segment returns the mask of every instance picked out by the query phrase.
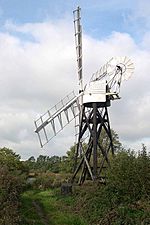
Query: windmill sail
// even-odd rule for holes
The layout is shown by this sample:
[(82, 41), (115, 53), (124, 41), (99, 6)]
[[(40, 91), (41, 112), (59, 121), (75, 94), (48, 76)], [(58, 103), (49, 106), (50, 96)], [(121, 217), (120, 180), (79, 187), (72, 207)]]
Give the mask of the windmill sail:
[(79, 6), (77, 9), (78, 10), (73, 11), (74, 17), (74, 22), (75, 38), (76, 50), (77, 56), (78, 72), (79, 85), (80, 89), (79, 92), (83, 91), (83, 83), (82, 66), (82, 29), (80, 21), (81, 21), (81, 14), (80, 16), (81, 10)]
[(35, 125), (36, 129), (35, 131), (38, 135), (41, 147), (42, 147), (47, 143), (55, 136), (69, 123), (76, 117), (79, 115), (79, 96), (81, 95), (76, 96), (74, 92), (72, 92), (68, 95), (52, 108), (46, 112), (46, 113), (41, 116), (35, 121)]
[(134, 71), (134, 66), (132, 62), (128, 57), (124, 56), (125, 57), (116, 57), (112, 58), (103, 66), (97, 72), (92, 75), (89, 86), (92, 84), (95, 86), (97, 82), (102, 83), (105, 81), (107, 85), (106, 95), (109, 95), (111, 98), (111, 100), (118, 99), (119, 99), (120, 88), (122, 81), (127, 80), (131, 77)]

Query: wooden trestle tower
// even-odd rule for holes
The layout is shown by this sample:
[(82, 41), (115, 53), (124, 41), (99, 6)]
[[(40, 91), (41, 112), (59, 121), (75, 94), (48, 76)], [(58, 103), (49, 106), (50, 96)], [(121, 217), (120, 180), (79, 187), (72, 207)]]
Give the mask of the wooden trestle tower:
[[(108, 106), (110, 102), (109, 99), (107, 103), (102, 105), (102, 106), (98, 103), (94, 102), (87, 106), (83, 104), (81, 120), (79, 128), (79, 133), (78, 140), (75, 157), (75, 164), (74, 173), (72, 179), (73, 182), (75, 178), (79, 172), (79, 176), (78, 183), (81, 184), (85, 181), (86, 178), (93, 180), (93, 181), (98, 180), (105, 182), (105, 178), (103, 173), (103, 169), (105, 169), (106, 165), (110, 167), (109, 159), (108, 155), (110, 151), (114, 154), (113, 145), (113, 144), (111, 132), (108, 111)], [(107, 136), (107, 144), (106, 148), (103, 147), (100, 142), (100, 137), (102, 133), (102, 129), (105, 133), (106, 138)], [(84, 138), (84, 134), (85, 136), (88, 129), (89, 134), (88, 135), (88, 143), (86, 137), (86, 145), (84, 141), (83, 143)]]

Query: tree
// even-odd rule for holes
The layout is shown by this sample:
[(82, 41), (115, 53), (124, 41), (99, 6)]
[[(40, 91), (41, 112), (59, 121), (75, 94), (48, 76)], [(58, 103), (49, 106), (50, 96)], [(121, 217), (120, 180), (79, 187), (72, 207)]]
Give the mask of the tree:
[(111, 163), (111, 168), (108, 173), (108, 188), (110, 196), (110, 200), (114, 201), (115, 198), (117, 200), (116, 201), (132, 203), (132, 202), (137, 201), (142, 198), (147, 198), (150, 194), (150, 159), (147, 155), (145, 147), (144, 148), (137, 156), (135, 152), (130, 150), (125, 150), (118, 152), (114, 158)]
[(26, 167), (27, 171), (29, 172), (29, 170), (34, 170), (35, 169), (36, 161), (34, 157), (35, 156), (31, 156), (29, 159), (23, 162), (25, 167)]
[(35, 156), (31, 156), (27, 161), (34, 163), (36, 161), (34, 157)]
[(147, 152), (147, 147), (143, 144), (142, 143), (142, 148), (140, 152), (139, 150), (138, 156), (136, 162), (136, 167), (138, 172), (139, 186), (141, 186), (141, 188), (140, 193), (146, 197), (148, 197), (150, 194), (150, 157)]
[(0, 148), (0, 163), (1, 167), (4, 166), (9, 168), (9, 171), (13, 171), (18, 170), (22, 171), (23, 169), (23, 164), (20, 160), (20, 156), (11, 150), (11, 149), (4, 147), (5, 148)]
[(48, 163), (49, 167), (49, 170), (52, 172), (56, 173), (60, 172), (60, 168), (61, 158), (58, 156), (53, 156), (49, 158), (48, 162), (49, 164)]
[[(119, 140), (119, 136), (112, 128), (111, 130), (112, 139), (114, 150), (114, 152), (117, 152), (123, 149), (121, 142)], [(103, 127), (99, 140), (100, 145), (104, 148), (102, 149), (107, 149), (107, 148), (109, 144), (108, 137)]]
[(20, 160), (20, 156), (14, 152), (10, 149), (6, 148), (1, 148), (0, 151), (0, 175), (1, 173), (0, 180), (0, 224), (3, 225), (8, 224), (15, 225), (19, 224), (20, 219), (19, 216), (19, 202), (20, 194), (23, 189), (24, 185), (24, 175), (23, 173), (25, 169), (23, 164)]
[(42, 155), (38, 155), (40, 156), (38, 157), (36, 163), (35, 168), (40, 170), (42, 172), (47, 170), (48, 169), (47, 166), (47, 156)]

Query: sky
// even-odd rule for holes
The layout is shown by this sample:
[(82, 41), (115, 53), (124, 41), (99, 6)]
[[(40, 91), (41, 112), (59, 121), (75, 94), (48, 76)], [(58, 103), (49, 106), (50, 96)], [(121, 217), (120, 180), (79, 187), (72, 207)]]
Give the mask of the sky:
[(134, 75), (126, 82), (122, 83), (121, 90), (121, 99), (113, 102), (109, 110), (111, 126), (118, 134), (124, 147), (139, 150), (143, 142), (149, 151), (150, 147), (150, 122), (149, 118), (150, 112), (150, 77), (149, 73), (150, 57), (150, 0), (112, 0), (108, 1), (100, 0), (82, 0), (78, 1), (68, 0), (0, 0), (0, 106), (0, 139), (1, 147), (7, 147), (12, 149), (17, 153), (25, 160), (32, 156), (36, 157), (40, 154), (45, 155), (64, 155), (74, 143), (74, 122), (69, 125), (57, 136), (43, 148), (41, 149), (35, 132), (34, 120), (58, 102), (70, 92), (78, 89), (78, 82), (76, 56), (73, 21), (73, 11), (80, 5), (82, 12), (83, 44), (83, 65), (84, 79), (85, 83), (89, 81), (92, 74), (110, 59), (115, 56), (127, 56), (133, 61), (135, 69)]

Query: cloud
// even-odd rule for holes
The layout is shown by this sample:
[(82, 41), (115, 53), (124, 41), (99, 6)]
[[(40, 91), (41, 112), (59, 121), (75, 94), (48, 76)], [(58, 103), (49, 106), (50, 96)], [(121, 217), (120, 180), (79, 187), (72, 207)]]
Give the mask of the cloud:
[(131, 2), (133, 3), (132, 6), (128, 12), (124, 14), (124, 23), (128, 28), (129, 31), (130, 29), (130, 33), (134, 34), (135, 40), (136, 38), (141, 40), (143, 39), (143, 35), (144, 33), (146, 34), (148, 29), (150, 28), (150, 9), (149, 11), (150, 5), (150, 1), (148, 0), (139, 0)]
[(145, 26), (149, 27), (150, 25), (150, 9), (149, 11), (150, 4), (149, 0), (138, 0), (136, 6), (135, 4), (136, 9), (133, 14), (134, 19), (139, 21), (139, 19), (143, 19), (143, 23), (145, 23)]
[[(73, 123), (69, 126), (49, 143), (44, 149), (40, 149), (34, 130), (34, 126), (33, 121), (41, 114), (51, 107), (72, 90), (77, 88), (77, 79), (76, 56), (74, 42), (74, 32), (71, 24), (63, 20), (53, 23), (49, 21), (41, 23), (30, 23), (21, 25), (17, 25), (9, 21), (5, 25), (5, 32), (0, 32), (0, 92), (1, 90), (0, 99), (1, 103), (0, 112), (0, 127), (1, 133), (0, 137), (1, 145), (12, 148), (20, 154), (24, 160), (32, 155), (37, 156), (40, 154), (59, 155), (64, 154), (74, 142), (74, 132)], [(149, 123), (150, 105), (150, 94), (149, 90), (150, 76), (149, 77), (150, 52), (145, 41), (145, 48), (142, 43), (138, 46), (130, 35), (126, 33), (113, 32), (110, 36), (102, 40), (95, 39), (86, 34), (83, 35), (84, 69), (85, 82), (89, 82), (91, 75), (113, 56), (122, 56), (126, 55), (134, 61), (135, 67), (135, 74), (128, 82), (124, 82), (121, 89), (122, 99), (117, 102), (113, 102), (112, 107), (110, 107), (110, 115), (112, 127), (116, 130), (124, 144), (132, 144), (138, 141), (141, 142), (145, 139), (148, 144), (150, 121)]]
[[(35, 138), (33, 122), (39, 114), (44, 113), (47, 109), (55, 104), (62, 98), (71, 91), (76, 88), (76, 71), (75, 48), (72, 47), (74, 42), (73, 36), (64, 34), (72, 34), (73, 33), (67, 23), (61, 22), (55, 26), (49, 22), (34, 24), (27, 24), (20, 26), (7, 22), (5, 33), (0, 32), (0, 47), (1, 51), (0, 56), (0, 72), (2, 75), (0, 79), (1, 87), (1, 93), (0, 100), (1, 98), (0, 129), (3, 131), (0, 137), (2, 146), (3, 145), (11, 147), (18, 151), (23, 157), (27, 151), (29, 156), (33, 152), (36, 156), (40, 150), (35, 150), (37, 146)], [(32, 41), (27, 39), (25, 40), (21, 38), (24, 33), (33, 37)], [(50, 153), (54, 154), (53, 148)], [(62, 37), (61, 33), (65, 35)]]

